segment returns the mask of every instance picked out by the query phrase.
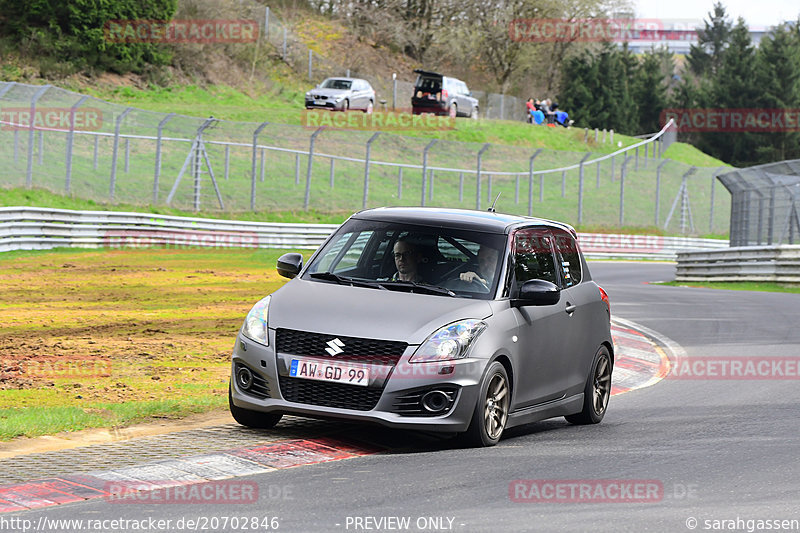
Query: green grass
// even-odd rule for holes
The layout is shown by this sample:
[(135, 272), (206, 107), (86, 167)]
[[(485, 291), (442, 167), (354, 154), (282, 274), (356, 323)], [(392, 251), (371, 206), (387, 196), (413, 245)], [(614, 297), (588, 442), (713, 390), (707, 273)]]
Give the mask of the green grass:
[(179, 400), (167, 400), (140, 402), (128, 402), (121, 404), (91, 402), (84, 407), (37, 407), (0, 409), (0, 440), (6, 441), (16, 437), (33, 437), (92, 428), (111, 427), (122, 427), (154, 418), (164, 418), (177, 419), (193, 414), (220, 408), (227, 406), (227, 398), (219, 395)]
[(150, 418), (173, 418), (226, 406), (231, 346), (247, 312), (258, 299), (282, 286), (287, 280), (277, 275), (274, 268), (277, 258), (287, 250), (162, 248), (158, 249), (20, 251), (0, 254), (0, 306), (3, 318), (0, 343), (4, 348), (0, 358), (3, 387), (0, 391), (0, 440), (97, 427), (119, 427)]
[[(266, 121), (277, 124), (301, 125), (304, 106), (304, 91), (311, 88), (278, 88), (253, 96), (230, 87), (216, 85), (203, 88), (196, 86), (179, 86), (144, 90), (127, 87), (87, 89), (93, 96), (115, 103), (163, 113), (173, 112), (190, 116), (205, 118), (211, 116), (224, 120), (260, 123)], [(589, 132), (588, 144), (584, 142), (584, 130), (580, 128), (563, 128), (535, 127), (521, 121), (457, 119), (453, 130), (429, 130), (423, 129), (397, 132), (405, 136), (415, 136), (467, 143), (491, 143), (537, 149), (580, 152), (590, 151), (596, 154), (610, 153), (621, 148), (641, 140), (615, 133), (613, 145), (608, 135), (602, 143), (602, 132), (595, 144), (593, 131)], [(724, 164), (689, 145), (675, 143), (664, 155), (677, 162), (703, 167), (720, 166)]]
[[(6, 162), (1, 205), (34, 205), (84, 209), (118, 209), (166, 214), (195, 214), (206, 217), (291, 222), (339, 222), (362, 206), (365, 175), (363, 162), (326, 159), (325, 153), (363, 160), (366, 142), (373, 132), (326, 130), (317, 138), (309, 191), (309, 211), (304, 211), (308, 157), (285, 151), (309, 149), (309, 129), (270, 123), (259, 136), (259, 143), (284, 150), (256, 152), (255, 212), (250, 211), (253, 161), (252, 125), (263, 120), (274, 120), (272, 112), (282, 113), (278, 120), (300, 124), (302, 92), (280, 91), (253, 97), (228, 87), (187, 87), (144, 91), (124, 87), (96, 94), (123, 104), (162, 111), (175, 110), (203, 116), (252, 120), (252, 124), (219, 123), (204, 134), (208, 156), (225, 207), (221, 208), (207, 172), (196, 190), (188, 171), (178, 180), (189, 156), (189, 142), (164, 141), (156, 199), (154, 203), (155, 141), (141, 138), (120, 141), (113, 195), (111, 187), (113, 137), (100, 138), (94, 162), (95, 139), (78, 133), (74, 140), (71, 186), (66, 194), (65, 135), (43, 134), (43, 148), (35, 144), (31, 178), (34, 187), (60, 194), (56, 196), (22, 190), (27, 172), (27, 132), (0, 131), (0, 159)], [(433, 191), (425, 201), (431, 206), (475, 208), (477, 154), (486, 141), (492, 143), (482, 158), (481, 208), (485, 208), (502, 191), (499, 210), (516, 214), (528, 214), (528, 173), (516, 177), (496, 174), (500, 172), (526, 172), (533, 149), (545, 148), (535, 161), (535, 170), (554, 169), (578, 163), (588, 150), (596, 156), (615, 150), (618, 141), (627, 146), (636, 139), (617, 135), (614, 141), (585, 143), (583, 130), (531, 126), (522, 122), (458, 119), (455, 131), (417, 131), (407, 135), (381, 135), (372, 146), (372, 160), (418, 165), (431, 135), (439, 139), (427, 158), (429, 167), (461, 169), (435, 172)], [(722, 187), (717, 187), (712, 224), (710, 187), (712, 170), (719, 162), (692, 148), (673, 144), (668, 153), (674, 157), (661, 170), (660, 216), (655, 221), (655, 160), (645, 161), (643, 150), (638, 168), (630, 161), (626, 181), (624, 216), (620, 224), (619, 184), (623, 155), (596, 165), (586, 166), (582, 222), (578, 221), (578, 170), (569, 171), (563, 181), (560, 173), (545, 174), (541, 202), (539, 197), (540, 177), (534, 178), (531, 211), (535, 215), (567, 221), (580, 228), (606, 227), (610, 231), (656, 227), (667, 235), (679, 233), (678, 208), (668, 226), (663, 227), (684, 175), (692, 164), (703, 167), (688, 181), (694, 227), (693, 235), (725, 233), (728, 225), (729, 198)], [(418, 169), (371, 165), (367, 207), (420, 204), (422, 175)], [(126, 134), (152, 135), (158, 117), (135, 112), (127, 120)], [(200, 120), (175, 117), (164, 132), (167, 138), (191, 138)], [(226, 149), (212, 142), (223, 140), (239, 143)], [(103, 128), (109, 130), (113, 115), (108, 115)], [(169, 206), (165, 201), (175, 191)]]
[(684, 282), (675, 281), (671, 282), (658, 283), (662, 285), (681, 287), (707, 288), (712, 289), (750, 291), (787, 293), (800, 294), (800, 285), (781, 284), (772, 282), (748, 282), (744, 281), (740, 282)]

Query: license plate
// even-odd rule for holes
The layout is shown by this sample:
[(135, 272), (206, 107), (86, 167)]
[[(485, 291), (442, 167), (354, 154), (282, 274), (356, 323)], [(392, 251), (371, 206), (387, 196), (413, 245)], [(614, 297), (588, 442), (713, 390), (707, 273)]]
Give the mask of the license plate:
[(367, 386), (369, 382), (369, 375), (368, 368), (364, 366), (305, 359), (292, 359), (289, 373), (291, 377), (363, 386)]

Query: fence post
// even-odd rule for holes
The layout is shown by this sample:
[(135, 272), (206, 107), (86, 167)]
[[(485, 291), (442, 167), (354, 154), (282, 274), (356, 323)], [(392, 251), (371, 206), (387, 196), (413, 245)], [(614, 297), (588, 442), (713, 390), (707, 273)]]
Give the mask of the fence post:
[(563, 198), (565, 197), (566, 181), (566, 175), (567, 171), (563, 169), (562, 173), (561, 190), (561, 197)]
[(39, 130), (37, 135), (38, 139), (38, 149), (37, 153), (38, 165), (43, 165), (43, 146), (44, 144), (43, 131)]
[(299, 176), (300, 172), (299, 168), (300, 166), (300, 155), (299, 153), (295, 153), (295, 185), (299, 185), (300, 181), (300, 177)]
[(226, 143), (225, 148), (225, 153), (224, 157), (225, 163), (224, 178), (226, 181), (229, 179), (230, 157), (230, 145)]
[(116, 178), (117, 165), (119, 142), (119, 135), (121, 124), (124, 119), (134, 108), (128, 107), (117, 118), (115, 125), (114, 143), (113, 145), (111, 174), (110, 185), (110, 200), (114, 201)]
[(459, 203), (462, 203), (463, 201), (464, 178), (464, 173), (460, 171), (459, 176)]
[(335, 160), (332, 156), (330, 159), (329, 184), (329, 186), (332, 190), (334, 188), (335, 180)]
[(257, 165), (257, 159), (258, 147), (257, 142), (258, 136), (261, 132), (268, 124), (268, 122), (264, 122), (253, 132), (252, 153), (251, 180), (251, 191), (250, 208), (253, 212), (255, 209), (256, 191), (257, 173), (256, 175)]
[(393, 84), (392, 93), (392, 110), (395, 111), (396, 109), (397, 84), (397, 77), (396, 73), (392, 73), (392, 86)]
[[(538, 155), (542, 152), (543, 149), (538, 149), (529, 159), (529, 184), (528, 207), (528, 216), (532, 216), (533, 190), (534, 162), (534, 161)], [(540, 193), (542, 192), (540, 189)]]
[(658, 226), (660, 215), (660, 189), (661, 173), (662, 169), (669, 161), (664, 161), (658, 165), (656, 172), (656, 183), (655, 206), (655, 217), (654, 221), (656, 226)]
[(644, 168), (647, 169), (648, 165), (648, 151), (649, 143), (644, 145)]
[(638, 171), (639, 169), (639, 149), (638, 145), (635, 149), (635, 163), (634, 167), (635, 171)]
[(66, 194), (70, 192), (71, 184), (72, 162), (75, 122), (75, 113), (78, 107), (79, 107), (90, 97), (87, 95), (80, 98), (70, 109), (70, 118), (69, 131), (67, 135), (66, 160), (66, 167), (65, 190)]
[(587, 159), (592, 156), (591, 152), (587, 152), (581, 160), (579, 164), (579, 178), (578, 211), (578, 225), (582, 224), (583, 220), (583, 205), (584, 183), (584, 164)]
[(283, 61), (286, 61), (287, 45), (287, 29), (284, 25), (283, 30), (283, 34), (282, 53), (282, 57)]
[(265, 14), (264, 31), (265, 42), (268, 42), (269, 32), (269, 28), (270, 10), (269, 6), (266, 6), (265, 10)]
[[(614, 176), (615, 172), (615, 157), (613, 154), (610, 159), (610, 170), (611, 182), (612, 184), (615, 180)], [(623, 157), (625, 157), (624, 154)]]
[(51, 86), (49, 85), (45, 85), (36, 92), (31, 99), (29, 132), (28, 149), (28, 155), (26, 177), (26, 187), (31, 188), (33, 183), (32, 179), (33, 159), (34, 132), (35, 128), (35, 111), (37, 102)]
[(398, 171), (398, 190), (397, 194), (398, 200), (402, 199), (403, 179), (403, 167), (401, 166)]
[(601, 176), (600, 178), (601, 170), (601, 161), (597, 161), (596, 166), (596, 188), (599, 189), (600, 187), (600, 182)]
[(259, 179), (262, 184), (265, 180), (265, 164), (266, 150), (263, 146), (260, 150), (259, 173)]
[(304, 210), (308, 211), (310, 200), (310, 190), (313, 159), (314, 144), (317, 136), (324, 130), (324, 127), (320, 127), (311, 135), (310, 140), (308, 156), (308, 164), (307, 168), (304, 201)]
[(428, 193), (428, 197), (429, 201), (433, 201), (434, 185), (434, 170), (430, 169), (428, 174), (429, 178)]
[(170, 113), (160, 121), (157, 130), (156, 150), (153, 193), (153, 205), (157, 205), (158, 201), (159, 185), (162, 161), (162, 142), (163, 128), (170, 119), (175, 116), (175, 113)]
[(436, 144), (437, 140), (433, 138), (423, 150), (422, 177), (421, 185), (422, 189), (421, 194), (421, 206), (426, 206), (426, 194), (427, 172), (427, 168), (428, 154), (430, 149)]
[(365, 170), (363, 190), (362, 209), (366, 209), (369, 187), (370, 158), (371, 146), (373, 142), (377, 139), (381, 132), (377, 132), (373, 134), (366, 144)]
[(630, 156), (625, 156), (625, 160), (623, 162), (621, 166), (620, 185), (620, 196), (619, 219), (619, 226), (623, 226), (624, 216), (624, 203), (625, 181), (627, 166), (631, 159), (634, 159)]
[(481, 181), (482, 159), (483, 153), (490, 147), (490, 143), (486, 143), (479, 151), (477, 157), (476, 187), (476, 209), (480, 211), (481, 197)]
[(130, 165), (130, 138), (126, 136), (125, 143), (125, 152), (124, 171), (126, 174), (129, 173)]
[(313, 78), (312, 73), (312, 67), (313, 51), (309, 49), (308, 54), (308, 77), (310, 82)]
[(519, 195), (520, 181), (520, 177), (518, 173), (515, 177), (515, 204), (519, 204)]
[[(710, 201), (709, 233), (713, 233), (714, 218), (715, 204), (715, 184), (718, 176), (721, 171), (725, 169), (725, 167), (718, 167), (712, 174), (711, 180)], [(771, 198), (770, 207), (772, 209), (774, 205), (774, 191)], [(771, 239), (771, 233), (768, 244), (772, 244)], [(770, 216), (770, 225), (772, 222), (772, 213)]]
[(487, 176), (487, 202), (491, 204), (492, 198), (492, 193), (493, 177), (490, 173)]

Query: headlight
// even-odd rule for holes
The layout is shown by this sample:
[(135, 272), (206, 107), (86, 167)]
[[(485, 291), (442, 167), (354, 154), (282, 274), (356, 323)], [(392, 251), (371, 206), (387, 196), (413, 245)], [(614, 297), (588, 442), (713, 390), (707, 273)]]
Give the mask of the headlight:
[(267, 296), (254, 305), (246, 317), (242, 330), (243, 334), (252, 340), (268, 346), (268, 331), (267, 327), (268, 311), (271, 296)]
[(486, 327), (486, 323), (480, 320), (470, 319), (456, 322), (443, 327), (430, 336), (417, 350), (411, 358), (409, 362), (436, 362), (464, 358), (475, 340)]

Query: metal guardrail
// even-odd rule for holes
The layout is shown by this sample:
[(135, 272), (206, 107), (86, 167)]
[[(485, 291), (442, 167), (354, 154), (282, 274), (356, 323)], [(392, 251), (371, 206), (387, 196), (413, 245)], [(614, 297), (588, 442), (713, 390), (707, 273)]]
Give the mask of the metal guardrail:
[[(272, 223), (195, 218), (127, 212), (87, 211), (30, 207), (0, 207), (0, 251), (50, 249), (60, 247), (93, 248), (110, 247), (183, 246), (316, 249), (338, 225), (326, 224)], [(673, 260), (679, 251), (693, 249), (710, 249), (726, 247), (728, 242), (722, 240), (638, 235), (579, 233), (579, 241), (586, 256), (592, 258), (617, 258)]]
[(682, 252), (677, 254), (677, 266), (676, 281), (765, 281), (783, 283), (800, 283), (800, 245), (784, 245), (780, 246), (753, 246), (728, 248), (723, 250)]

